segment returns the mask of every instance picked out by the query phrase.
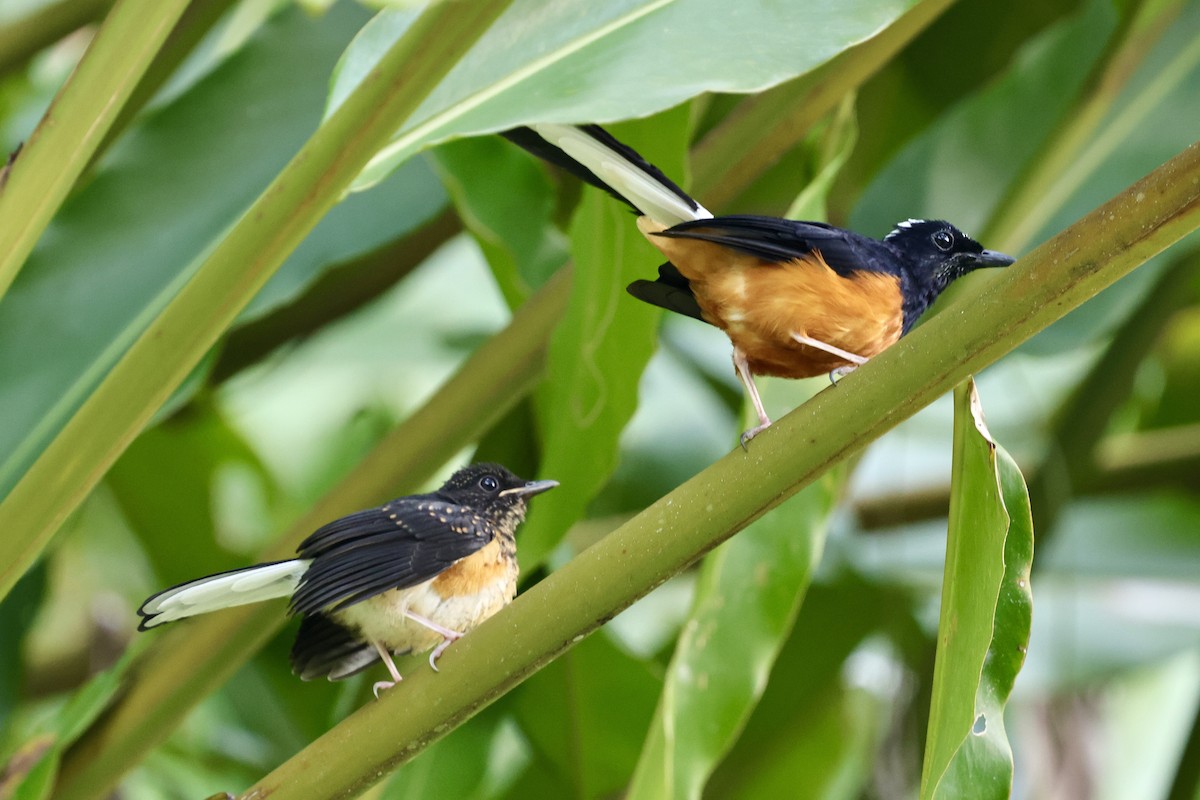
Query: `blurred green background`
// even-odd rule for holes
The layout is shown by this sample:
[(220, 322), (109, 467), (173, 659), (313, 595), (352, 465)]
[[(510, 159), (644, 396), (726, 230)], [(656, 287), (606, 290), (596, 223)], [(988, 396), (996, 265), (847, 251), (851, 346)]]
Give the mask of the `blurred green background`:
[[(28, 764), (103, 724), (102, 707), (140, 674), (125, 671), (154, 636), (135, 634), (137, 605), (158, 587), (252, 562), (315, 507), (334, 514), (429, 486), (472, 458), (500, 460), (525, 476), (559, 478), (564, 490), (538, 499), (520, 541), (526, 584), (535, 582), (732, 449), (746, 415), (720, 331), (636, 304), (621, 288), (632, 277), (653, 275), (657, 254), (639, 241), (628, 214), (487, 133), (533, 119), (606, 122), (715, 210), (822, 218), (879, 237), (906, 217), (948, 218), (990, 247), (1021, 256), (1194, 142), (1200, 129), (1200, 3), (1195, 0), (982, 0), (660, 4), (515, 3), (507, 39), (481, 41), (429, 98), (415, 121), (288, 258), (68, 519), (0, 607), (0, 798), (55, 796), (50, 784), (28, 780)], [(1015, 457), (1029, 484), (1037, 543), (1032, 637), (1005, 721), (1015, 760), (1014, 797), (1196, 798), (1200, 774), (1200, 244), (1185, 238), (976, 377), (992, 435)], [(416, 13), (340, 2), (206, 1), (184, 16), (174, 58), (154, 63), (135, 103), (71, 191), (0, 305), (0, 492), (8, 495), (200, 261)], [(745, 570), (774, 570), (756, 601), (769, 625), (747, 637), (745, 672), (704, 692), (694, 744), (677, 797), (915, 797), (928, 721), (951, 477), (953, 402), (944, 397), (748, 529), (764, 549)], [(373, 797), (560, 798), (653, 797), (655, 709), (675, 696), (670, 659), (706, 604), (733, 604), (740, 593), (711, 566), (678, 575), (371, 790)], [(144, 756), (120, 767), (119, 798), (199, 797), (245, 788), (368, 700), (374, 671), (341, 684), (302, 683), (287, 670), (293, 620), (211, 692), (178, 675), (183, 721)], [(370, 460), (406, 447), (406, 421), (571, 258), (576, 284), (533, 385), (523, 384), (413, 485)], [(9, 153), (27, 139), (111, 4), (89, 0), (7, 0), (0, 8), (0, 148)], [(827, 382), (761, 382), (773, 418), (798, 406)], [(588, 221), (603, 217), (629, 246), (588, 243)], [(61, 750), (67, 775), (100, 755), (84, 748)], [(967, 278), (951, 295), (975, 291), (992, 276)], [(67, 796), (106, 796), (98, 786), (73, 786)]]

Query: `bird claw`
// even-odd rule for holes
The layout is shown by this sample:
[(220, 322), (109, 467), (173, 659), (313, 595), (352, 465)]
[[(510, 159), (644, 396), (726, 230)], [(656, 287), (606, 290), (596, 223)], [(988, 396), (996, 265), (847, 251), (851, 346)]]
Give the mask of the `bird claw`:
[(431, 653), (429, 657), (429, 663), (434, 672), (440, 672), (436, 664), (437, 661), (448, 647), (464, 635), (461, 633), (451, 631), (452, 635), (443, 634), (443, 640)]
[(849, 374), (857, 369), (858, 365), (852, 364), (838, 367), (830, 371), (829, 376), (832, 385), (836, 386), (839, 379)]
[(379, 681), (374, 683), (372, 688), (374, 696), (379, 699), (380, 695), (380, 691), (392, 688), (399, 681)]
[(772, 422), (768, 421), (764, 423), (751, 428), (742, 433), (739, 440), (743, 450), (748, 452), (748, 442), (770, 426)]

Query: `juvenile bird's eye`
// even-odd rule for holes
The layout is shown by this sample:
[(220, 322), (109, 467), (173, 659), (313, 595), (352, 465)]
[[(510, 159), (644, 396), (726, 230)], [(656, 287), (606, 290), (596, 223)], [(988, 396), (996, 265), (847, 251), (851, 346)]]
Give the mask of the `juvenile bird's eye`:
[(943, 230), (935, 232), (931, 237), (934, 244), (942, 251), (949, 251), (953, 247), (954, 241), (953, 236), (948, 232)]
[(499, 481), (494, 476), (486, 475), (479, 480), (479, 486), (486, 491), (493, 492), (499, 488)]

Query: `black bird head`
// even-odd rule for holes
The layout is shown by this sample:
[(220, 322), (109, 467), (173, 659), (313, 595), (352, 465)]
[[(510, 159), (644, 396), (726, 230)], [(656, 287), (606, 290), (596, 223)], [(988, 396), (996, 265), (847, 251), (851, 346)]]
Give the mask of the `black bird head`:
[(1004, 267), (1013, 263), (1014, 259), (1008, 255), (987, 249), (951, 224), (941, 220), (910, 220), (899, 223), (883, 240), (902, 260), (905, 285), (904, 331), (908, 331), (919, 316), (952, 281), (973, 270), (988, 267)]
[(436, 493), (442, 499), (454, 504), (467, 507), (482, 515), (490, 517), (501, 522), (510, 522), (514, 526), (524, 519), (529, 498), (560, 485), (555, 480), (527, 481), (515, 475), (502, 465), (491, 463), (479, 463), (457, 470)]

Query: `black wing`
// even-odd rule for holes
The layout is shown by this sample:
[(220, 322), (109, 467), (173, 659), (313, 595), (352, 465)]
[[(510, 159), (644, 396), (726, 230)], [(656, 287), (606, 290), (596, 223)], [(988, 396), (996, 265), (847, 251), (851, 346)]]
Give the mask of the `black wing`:
[(696, 299), (687, 280), (674, 265), (668, 262), (659, 267), (659, 276), (655, 281), (637, 280), (627, 286), (627, 290), (633, 297), (653, 305), (706, 322)]
[(773, 262), (782, 263), (818, 253), (837, 274), (846, 277), (857, 271), (894, 271), (887, 256), (887, 247), (880, 242), (844, 229), (822, 223), (797, 221), (771, 217), (747, 215), (732, 215), (681, 223), (655, 235), (710, 241)]
[(483, 519), (469, 509), (424, 495), (402, 498), (378, 508), (356, 513), (330, 523), (312, 534), (298, 548), (300, 557), (314, 559), (293, 596), (290, 609), (292, 613), (306, 614), (340, 609), (391, 589), (411, 587), (433, 578), (461, 559), (483, 548), (492, 538)]

